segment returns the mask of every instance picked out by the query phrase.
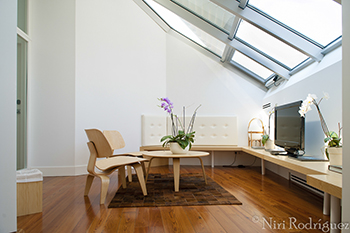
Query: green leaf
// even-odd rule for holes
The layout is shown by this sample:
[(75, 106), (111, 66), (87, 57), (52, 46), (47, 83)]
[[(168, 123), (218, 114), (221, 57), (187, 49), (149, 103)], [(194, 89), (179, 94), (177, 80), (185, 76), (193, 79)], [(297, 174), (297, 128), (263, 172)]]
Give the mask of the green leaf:
[(325, 144), (326, 143), (333, 138), (329, 137), (328, 137), (324, 139)]
[(160, 141), (163, 142), (163, 141), (172, 137), (172, 135), (168, 135), (163, 137), (162, 137)]

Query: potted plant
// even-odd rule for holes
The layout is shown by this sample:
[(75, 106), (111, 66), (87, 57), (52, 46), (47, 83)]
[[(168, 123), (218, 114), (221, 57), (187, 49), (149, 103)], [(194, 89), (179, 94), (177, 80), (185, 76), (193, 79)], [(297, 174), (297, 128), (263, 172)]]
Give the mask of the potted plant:
[(339, 133), (339, 134), (336, 133), (332, 131), (329, 132), (329, 136), (324, 139), (324, 142), (327, 143), (328, 146), (325, 148), (325, 152), (328, 159), (329, 159), (330, 165), (336, 165), (341, 166), (342, 164), (342, 148), (340, 143), (341, 139), (338, 135), (340, 135), (341, 130), (340, 123), (338, 123)]
[(329, 146), (326, 146), (325, 153), (330, 163), (330, 165), (342, 165), (342, 146), (340, 142), (341, 141), (340, 134), (342, 127), (341, 128), (340, 123), (338, 123), (339, 133), (339, 134), (338, 134), (333, 131), (329, 131), (326, 123), (323, 117), (319, 107), (320, 104), (323, 99), (328, 99), (329, 95), (326, 93), (324, 93), (324, 97), (321, 98), (319, 102), (316, 101), (317, 97), (315, 95), (309, 94), (305, 100), (303, 102), (301, 107), (300, 108), (299, 112), (302, 117), (304, 117), (307, 112), (311, 110), (311, 105), (315, 105), (316, 108), (318, 112), (321, 124), (322, 129), (325, 135), (325, 137), (324, 141)]
[(273, 142), (270, 138), (269, 140), (269, 136), (268, 134), (264, 134), (263, 136), (262, 134), (262, 143), (264, 147), (265, 145), (265, 149), (273, 149)]
[(196, 115), (197, 110), (201, 105), (196, 108), (192, 116), (189, 124), (186, 131), (185, 120), (185, 107), (183, 107), (183, 118), (184, 116), (182, 123), (178, 116), (173, 113), (173, 103), (167, 98), (160, 98), (161, 103), (160, 107), (170, 114), (172, 133), (171, 135), (167, 135), (161, 138), (162, 146), (165, 147), (168, 145), (170, 146), (170, 150), (174, 153), (187, 153), (187, 151), (191, 149), (193, 142), (194, 144), (195, 131), (193, 131), (193, 127)]
[(271, 117), (274, 112), (274, 109), (269, 112), (268, 123), (268, 133), (266, 133), (265, 129), (264, 131), (265, 135), (262, 135), (262, 143), (264, 147), (265, 145), (265, 149), (274, 149), (274, 144), (272, 140), (271, 140), (269, 135), (270, 133), (270, 121)]

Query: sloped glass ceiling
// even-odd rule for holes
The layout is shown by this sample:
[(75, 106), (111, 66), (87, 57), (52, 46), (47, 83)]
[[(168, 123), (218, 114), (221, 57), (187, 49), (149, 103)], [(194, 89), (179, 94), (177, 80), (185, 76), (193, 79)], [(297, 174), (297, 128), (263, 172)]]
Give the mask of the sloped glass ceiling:
[(266, 14), (284, 25), (310, 39), (321, 47), (325, 47), (342, 34), (342, 12), (341, 5), (331, 0), (249, 0), (248, 6), (254, 9), (259, 13)]
[(218, 56), (222, 54), (225, 48), (225, 43), (222, 42), (195, 26), (178, 16), (169, 10), (163, 7), (157, 3), (151, 0), (146, 0), (146, 2), (152, 9), (156, 11), (159, 16), (173, 29), (194, 42)]
[(269, 80), (278, 76), (287, 79), (296, 72), (312, 62), (319, 62), (331, 47), (336, 47), (341, 45), (342, 26), (341, 21), (341, 5), (332, 0), (201, 0), (141, 0), (150, 8), (173, 30), (220, 58), (222, 62), (228, 63), (244, 71), (257, 80), (267, 85)]

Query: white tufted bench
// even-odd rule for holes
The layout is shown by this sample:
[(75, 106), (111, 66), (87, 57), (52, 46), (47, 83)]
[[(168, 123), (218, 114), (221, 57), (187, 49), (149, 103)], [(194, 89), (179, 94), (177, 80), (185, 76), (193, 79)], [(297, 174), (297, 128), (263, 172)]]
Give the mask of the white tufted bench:
[[(237, 116), (197, 116), (195, 120), (194, 129), (192, 129), (196, 132), (195, 141), (192, 149), (199, 150), (211, 151), (211, 165), (214, 166), (214, 151), (240, 151), (240, 148), (236, 146), (238, 141), (237, 124)], [(157, 150), (162, 149), (160, 141), (161, 137), (171, 134), (171, 121), (169, 117), (163, 116), (142, 115), (141, 134), (142, 136), (141, 141), (142, 145), (139, 150)], [(185, 117), (186, 125), (190, 122), (190, 117)]]

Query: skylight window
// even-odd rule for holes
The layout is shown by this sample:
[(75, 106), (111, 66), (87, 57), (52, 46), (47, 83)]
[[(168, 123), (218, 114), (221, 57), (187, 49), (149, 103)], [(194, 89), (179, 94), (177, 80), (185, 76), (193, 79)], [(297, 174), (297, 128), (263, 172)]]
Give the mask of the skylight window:
[(295, 49), (265, 32), (252, 25), (247, 22), (242, 20), (237, 32), (236, 37), (240, 39), (242, 43), (247, 43), (255, 48), (273, 59), (277, 62), (281, 62), (286, 68), (290, 70), (308, 58), (307, 56)]
[(342, 12), (341, 5), (332, 0), (249, 0), (248, 4), (258, 9), (284, 24), (311, 39), (324, 47), (342, 35)]
[(174, 31), (183, 36), (220, 58), (221, 62), (234, 65), (265, 85), (275, 73), (282, 78), (288, 79), (293, 74), (315, 61), (320, 62), (327, 52), (341, 45), (342, 36), (341, 21), (341, 5), (332, 0), (207, 0), (133, 0), (143, 8), (147, 4), (147, 12), (166, 32), (170, 28)]
[(225, 48), (225, 44), (217, 39), (213, 37), (186, 21), (181, 18), (172, 12), (165, 8), (159, 4), (151, 0), (144, 1), (154, 10), (155, 10), (160, 17), (174, 30), (193, 41), (199, 45), (203, 47), (220, 57), (221, 57)]
[(243, 54), (237, 51), (235, 51), (233, 56), (231, 60), (237, 63), (247, 69), (251, 71), (255, 74), (259, 76), (265, 80), (267, 80), (270, 76), (274, 74), (273, 72), (261, 65), (255, 61), (251, 59)]
[(213, 25), (219, 28), (229, 34), (232, 27), (235, 16), (231, 13), (220, 7), (212, 2), (208, 0), (172, 0), (181, 6), (188, 10), (192, 13), (203, 19)]

